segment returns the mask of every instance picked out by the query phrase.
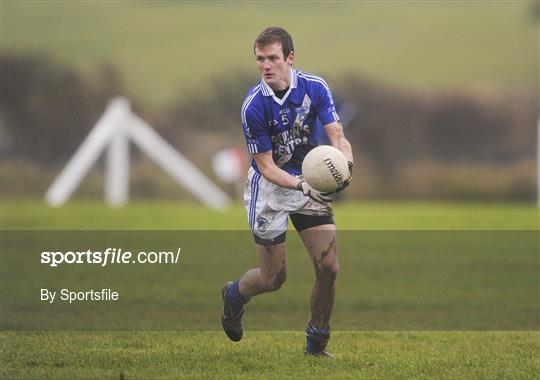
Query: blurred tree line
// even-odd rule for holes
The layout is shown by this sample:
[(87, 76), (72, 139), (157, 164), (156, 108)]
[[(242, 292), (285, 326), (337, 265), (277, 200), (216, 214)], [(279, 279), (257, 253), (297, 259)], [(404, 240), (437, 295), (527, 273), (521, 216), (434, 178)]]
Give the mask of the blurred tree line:
[[(330, 83), (336, 96), (355, 108), (354, 117), (346, 122), (346, 133), (355, 150), (356, 177), (347, 197), (397, 197), (499, 199), (534, 199), (535, 193), (536, 126), (539, 105), (537, 91), (508, 89), (481, 93), (457, 92), (424, 95), (374, 82), (354, 75), (346, 75)], [(125, 92), (121, 77), (112, 66), (102, 66), (97, 80), (84, 79), (80, 74), (45, 57), (36, 55), (23, 56), (4, 53), (1, 70), (2, 88), (0, 95), (0, 152), (2, 160), (2, 190), (5, 195), (42, 195), (54, 177), (79, 145), (102, 113), (109, 99)], [(258, 81), (257, 77), (238, 73), (215, 81), (215, 87), (204, 94), (192, 94), (159, 109), (150, 109), (128, 95), (136, 112), (185, 155), (211, 176), (210, 159), (216, 150), (244, 144), (239, 118), (240, 107), (248, 88)], [(130, 175), (134, 195), (171, 197), (178, 193), (176, 186), (135, 150), (131, 150), (135, 162)], [(100, 176), (94, 171), (82, 194), (101, 194)]]

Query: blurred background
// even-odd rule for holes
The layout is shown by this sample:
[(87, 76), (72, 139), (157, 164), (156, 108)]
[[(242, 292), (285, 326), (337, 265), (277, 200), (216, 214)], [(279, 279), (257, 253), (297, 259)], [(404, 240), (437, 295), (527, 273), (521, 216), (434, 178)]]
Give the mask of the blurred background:
[[(340, 230), (340, 292), (336, 302), (336, 329), (537, 330), (540, 324), (538, 210), (536, 203), (539, 29), (540, 9), (538, 2), (522, 1), (252, 2), (39, 2), (1, 1), (1, 65), (0, 120), (2, 257), (8, 328), (104, 328), (100, 321), (114, 308), (119, 325), (134, 320), (133, 328), (196, 329), (219, 329), (218, 315), (220, 286), (257, 262), (242, 203), (233, 203), (222, 213), (203, 206), (172, 179), (139, 146), (130, 145), (129, 189), (132, 201), (127, 208), (109, 208), (102, 202), (107, 176), (108, 150), (91, 168), (65, 208), (48, 208), (43, 196), (103, 114), (113, 96), (129, 99), (133, 112), (233, 198), (245, 181), (247, 154), (240, 121), (240, 109), (248, 89), (259, 81), (252, 43), (262, 28), (276, 24), (288, 30), (295, 40), (296, 68), (323, 76), (331, 86), (355, 157), (355, 180), (335, 205), (336, 222)], [(288, 280), (286, 289), (250, 304), (249, 328), (303, 330), (313, 274), (297, 234), (288, 234)], [(182, 251), (181, 266), (119, 266), (106, 270), (90, 265), (49, 269), (34, 259), (41, 250), (77, 250), (83, 247), (97, 250), (109, 247)], [(126, 289), (124, 306), (45, 308), (35, 298), (41, 286), (105, 287)], [(223, 162), (229, 157), (243, 157), (244, 166), (238, 178)], [(185, 174), (186, 170), (161, 147), (149, 150)], [(137, 128), (142, 146), (150, 140), (139, 122)], [(284, 320), (282, 310), (288, 310), (291, 317)]]
[[(278, 2), (251, 3), (97, 2), (2, 2), (0, 125), (1, 182), (3, 199), (40, 199), (104, 111), (109, 100), (118, 95), (128, 98), (135, 113), (233, 197), (239, 185), (223, 182), (211, 166), (215, 153), (224, 149), (239, 148), (246, 152), (238, 114), (247, 90), (259, 80), (252, 50), (253, 40), (263, 28), (276, 24), (288, 30), (295, 40), (296, 68), (323, 76), (329, 82), (344, 118), (346, 133), (354, 148), (356, 178), (344, 196), (347, 200), (370, 199), (418, 199), (524, 201), (533, 203), (536, 198), (536, 163), (538, 107), (538, 32), (540, 12), (539, 1), (478, 2), (425, 1), (332, 3)], [(135, 199), (194, 199), (137, 149), (131, 148), (130, 193)], [(103, 198), (103, 158), (74, 193), (77, 198)]]

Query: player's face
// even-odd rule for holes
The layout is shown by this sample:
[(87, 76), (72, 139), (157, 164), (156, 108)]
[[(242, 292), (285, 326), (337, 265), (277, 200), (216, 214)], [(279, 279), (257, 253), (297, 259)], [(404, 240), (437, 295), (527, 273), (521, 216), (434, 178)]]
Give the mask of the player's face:
[(274, 90), (282, 90), (290, 86), (291, 81), (290, 68), (294, 60), (294, 51), (292, 52), (284, 59), (281, 42), (276, 42), (268, 45), (255, 47), (255, 53), (258, 66), (264, 81)]

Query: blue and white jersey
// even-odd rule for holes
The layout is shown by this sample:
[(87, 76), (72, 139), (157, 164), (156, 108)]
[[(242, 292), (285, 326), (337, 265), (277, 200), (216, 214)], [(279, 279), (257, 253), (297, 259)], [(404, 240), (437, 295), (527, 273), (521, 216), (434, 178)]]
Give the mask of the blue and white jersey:
[[(254, 154), (272, 151), (273, 159), (277, 166), (291, 174), (296, 175), (301, 174), (301, 164), (306, 154), (318, 144), (314, 135), (317, 118), (324, 125), (340, 120), (336, 111), (331, 92), (326, 82), (320, 77), (298, 71), (291, 68), (291, 83), (289, 89), (282, 99), (275, 96), (274, 91), (263, 80), (249, 91), (241, 109), (241, 117), (244, 134), (246, 139), (249, 153)], [(252, 167), (258, 171), (255, 161), (252, 159)]]

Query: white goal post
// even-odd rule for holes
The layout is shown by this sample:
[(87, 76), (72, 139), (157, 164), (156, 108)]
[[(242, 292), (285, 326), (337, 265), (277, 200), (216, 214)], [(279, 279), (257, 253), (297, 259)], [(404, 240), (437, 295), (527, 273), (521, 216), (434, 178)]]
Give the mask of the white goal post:
[(225, 193), (188, 160), (158, 134), (143, 120), (132, 112), (128, 101), (123, 98), (114, 98), (110, 102), (105, 112), (101, 117), (59, 175), (48, 189), (45, 196), (48, 203), (53, 206), (60, 206), (66, 202), (105, 149), (107, 148), (105, 166), (105, 198), (107, 203), (113, 206), (121, 206), (127, 202), (129, 190), (129, 141), (133, 142), (179, 184), (189, 191), (204, 204), (212, 208), (221, 209), (225, 208), (230, 202), (230, 197)]

